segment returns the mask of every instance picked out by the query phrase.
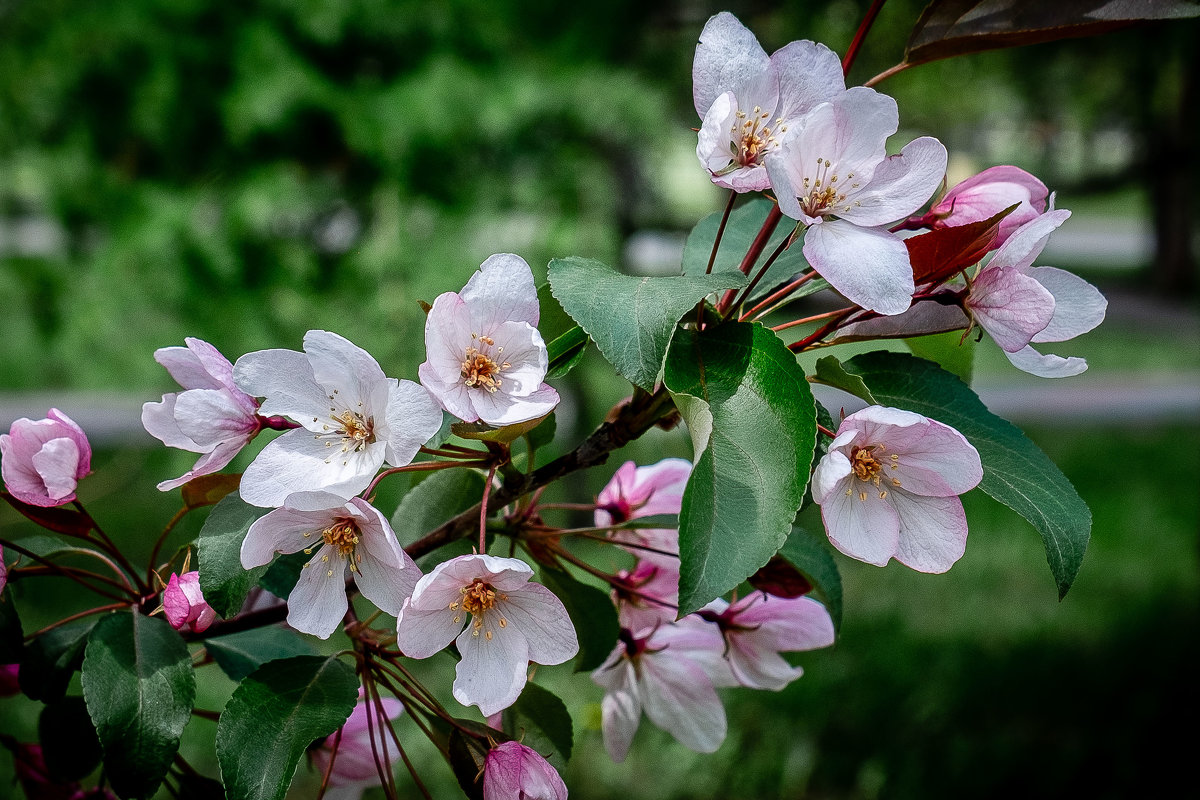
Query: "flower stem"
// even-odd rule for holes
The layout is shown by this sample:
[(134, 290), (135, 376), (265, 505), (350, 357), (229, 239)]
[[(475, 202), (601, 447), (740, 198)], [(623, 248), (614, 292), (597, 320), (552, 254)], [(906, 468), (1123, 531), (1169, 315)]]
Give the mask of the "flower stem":
[[(766, 218), (741, 263), (739, 269), (744, 275), (748, 275), (761, 254), (783, 215), (777, 204), (773, 204)], [(717, 306), (717, 312), (723, 314), (731, 305), (737, 291), (732, 289), (724, 294)]]
[(723, 214), (714, 242), (706, 268), (705, 274), (711, 274), (727, 222), (737, 196), (737, 192), (731, 189), (729, 198), (724, 210)]
[(871, 78), (862, 85), (865, 87), (873, 87), (887, 78), (892, 76), (907, 69), (913, 65), (906, 62), (901, 62)]
[(795, 230), (793, 233), (784, 239), (775, 249), (755, 275), (755, 276), (741, 294), (737, 301), (730, 305), (730, 309), (735, 308), (748, 301), (750, 294), (756, 287), (771, 266), (782, 253), (786, 249), (790, 246), (794, 238)]
[(771, 330), (777, 332), (824, 319), (835, 317), (854, 311), (857, 307), (849, 307), (798, 319), (772, 327)]
[(486, 527), (489, 495), (498, 465), (493, 463), (486, 479), (480, 506), (479, 537), (479, 554), (486, 554)]
[(769, 295), (739, 317), (739, 322), (752, 315), (756, 315), (755, 320), (768, 313), (764, 309), (770, 310), (771, 306), (784, 299), (790, 294), (818, 275), (815, 271), (809, 271), (785, 286)]
[(186, 505), (178, 510), (172, 518), (168, 522), (158, 537), (152, 550), (147, 569), (146, 578), (146, 583), (150, 584), (154, 573), (154, 569), (161, 547), (169, 534), (178, 523), (189, 512), (190, 508)]

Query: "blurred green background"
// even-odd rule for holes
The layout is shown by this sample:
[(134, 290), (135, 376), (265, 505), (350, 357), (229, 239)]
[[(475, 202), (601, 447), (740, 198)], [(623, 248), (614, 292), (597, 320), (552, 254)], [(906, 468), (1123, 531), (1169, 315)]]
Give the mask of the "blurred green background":
[[(633, 272), (670, 272), (688, 228), (725, 201), (696, 163), (690, 68), (695, 40), (709, 14), (732, 9), (771, 51), (796, 38), (814, 38), (843, 53), (867, 4), (862, 0), (781, 3), (469, 2), (131, 0), (115, 5), (76, 0), (0, 1), (0, 409), (3, 423), (57, 406), (83, 423), (101, 449), (80, 495), (109, 528), (145, 542), (178, 505), (152, 485), (187, 469), (189, 455), (159, 451), (136, 423), (139, 404), (173, 388), (151, 353), (192, 335), (212, 342), (231, 358), (260, 347), (297, 348), (306, 329), (334, 329), (374, 354), (390, 375), (413, 378), (424, 351), (419, 302), (457, 288), (489, 253), (522, 254), (541, 276), (549, 258), (581, 254)], [(1110, 295), (1110, 317), (1099, 330), (1051, 351), (1088, 357), (1093, 368), (1082, 377), (1049, 383), (1016, 373), (988, 341), (976, 348), (976, 386), (994, 410), (1020, 423), (1062, 468), (1094, 510), (1094, 538), (1075, 589), (1059, 604), (1037, 535), (1023, 520), (976, 492), (966, 497), (972, 532), (966, 556), (947, 576), (919, 576), (896, 565), (880, 570), (842, 559), (847, 617), (837, 648), (796, 657), (808, 674), (782, 694), (726, 691), (732, 735), (714, 756), (692, 755), (646, 722), (627, 763), (610, 765), (598, 737), (598, 690), (583, 676), (543, 672), (577, 712), (576, 753), (566, 778), (575, 798), (838, 798), (976, 796), (1143, 796), (1189, 772), (1190, 740), (1167, 732), (1194, 719), (1199, 594), (1200, 330), (1196, 310), (1198, 23), (1187, 20), (919, 66), (880, 85), (901, 104), (900, 144), (917, 135), (937, 135), (951, 149), (951, 182), (996, 163), (1013, 163), (1041, 177), (1075, 213), (1039, 261), (1078, 271)], [(628, 392), (593, 352), (561, 387), (560, 444), (568, 448)], [(898, 61), (921, 2), (888, 2), (849, 79), (858, 83)], [(685, 435), (655, 431), (610, 462), (688, 454)], [(5, 727), (31, 737), (33, 704), (3, 699)], [(578, 498), (593, 495), (612, 473), (601, 469), (566, 488)], [(0, 535), (16, 537), (36, 531), (4, 507)], [(452, 796), (448, 772), (429, 761), (437, 796)], [(196, 754), (212, 731), (197, 719), (187, 734)], [(217, 709), (231, 689), (217, 680), (206, 699)], [(9, 793), (7, 756), (0, 756), (0, 797)]]

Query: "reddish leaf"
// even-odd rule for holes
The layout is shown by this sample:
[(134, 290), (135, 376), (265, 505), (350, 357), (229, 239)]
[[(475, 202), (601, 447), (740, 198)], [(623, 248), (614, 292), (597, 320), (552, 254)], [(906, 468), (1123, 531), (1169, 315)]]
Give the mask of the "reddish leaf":
[(943, 227), (905, 239), (914, 274), (914, 283), (919, 286), (928, 283), (940, 283), (961, 270), (976, 263), (991, 250), (1002, 219), (1016, 209), (1017, 203), (987, 219), (954, 227)]
[(214, 474), (199, 476), (185, 483), (181, 488), (183, 502), (188, 509), (192, 509), (215, 504), (227, 495), (237, 490), (240, 484), (241, 474)]
[(801, 572), (783, 557), (775, 554), (766, 565), (748, 578), (748, 582), (755, 588), (775, 596), (791, 599), (805, 595), (813, 590), (813, 586)]
[(24, 503), (6, 492), (0, 491), (0, 496), (26, 518), (46, 529), (71, 536), (85, 536), (92, 528), (92, 523), (87, 516), (75, 510), (61, 507), (43, 507)]
[(932, 0), (916, 23), (906, 49), (905, 63), (914, 65), (959, 55), (993, 49), (1021, 46), (1060, 39), (1096, 35), (1145, 21), (1194, 17), (1200, 14), (1200, 6), (1193, 0)]

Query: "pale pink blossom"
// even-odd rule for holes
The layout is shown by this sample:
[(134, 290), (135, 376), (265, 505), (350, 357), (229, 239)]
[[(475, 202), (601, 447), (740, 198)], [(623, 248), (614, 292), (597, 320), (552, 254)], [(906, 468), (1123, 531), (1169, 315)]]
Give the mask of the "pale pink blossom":
[(1087, 370), (1086, 360), (1076, 357), (1065, 358), (1051, 354), (1041, 354), (1030, 344), (1065, 341), (1095, 328), (1104, 318), (1108, 302), (1094, 286), (1070, 272), (1052, 267), (1032, 267), (1033, 262), (1041, 253), (1049, 237), (1071, 214), (1066, 210), (1052, 210), (1035, 218), (1014, 231), (973, 280), (963, 304), (972, 319), (992, 337), (1017, 369), (1043, 377), (1068, 377)]
[[(382, 757), (385, 742), (387, 747), (387, 770), (400, 759), (401, 755), (388, 733), (383, 729), (376, 704), (363, 700), (363, 692), (360, 688), (360, 699), (339, 733), (329, 735), (318, 747), (309, 751), (313, 766), (323, 776), (328, 769), (332, 757), (333, 764), (329, 779), (329, 787), (345, 787), (336, 796), (343, 798), (359, 796), (364, 789), (380, 782), (376, 751)], [(397, 719), (404, 711), (403, 703), (393, 698), (382, 696), (379, 700), (384, 715), (388, 721)], [(337, 745), (336, 758), (332, 752), (336, 741)], [(375, 737), (374, 750), (372, 744), (372, 729)]]
[(633, 630), (638, 630), (674, 620), (678, 613), (679, 563), (677, 559), (640, 560), (633, 571), (621, 570), (616, 573), (612, 594), (618, 610), (618, 616), (621, 626)]
[(419, 568), (401, 548), (389, 523), (382, 513), (361, 498), (344, 499), (326, 492), (289, 494), (283, 506), (266, 514), (251, 525), (241, 547), (241, 564), (247, 569), (268, 564), (277, 553), (293, 553), (303, 550), (310, 557), (288, 599), (288, 624), (297, 630), (326, 638), (337, 628), (348, 608), (345, 581), (347, 568), (362, 595), (385, 613), (396, 617), (421, 576)]
[(264, 397), (261, 414), (288, 416), (302, 427), (287, 431), (267, 445), (246, 468), (239, 487), (242, 500), (253, 505), (278, 508), (290, 493), (324, 491), (346, 499), (365, 489), (385, 462), (393, 466), (405, 466), (441, 427), (442, 415), (425, 388), (411, 381), (388, 378), (371, 355), (337, 334), (314, 329), (304, 336), (304, 352), (279, 349), (253, 352), (240, 357), (233, 368), (237, 386), (251, 396)]
[(767, 154), (773, 152), (787, 136), (792, 121), (815, 106), (845, 91), (844, 75), (837, 55), (823, 45), (806, 40), (792, 42), (768, 57), (753, 34), (729, 12), (721, 12), (707, 20), (697, 45), (693, 67), (693, 89), (695, 109), (703, 121), (698, 134), (697, 156), (715, 184), (740, 192), (765, 190), (770, 184), (763, 162)]
[(692, 614), (679, 621), (635, 632), (622, 630), (620, 640), (609, 658), (592, 673), (592, 680), (606, 690), (601, 704), (603, 740), (608, 754), (616, 763), (624, 760), (639, 726), (643, 710), (652, 723), (668, 732), (687, 748), (702, 753), (714, 752), (724, 740), (727, 730), (726, 714), (714, 686), (732, 684), (721, 656), (725, 646), (717, 627)]
[(822, 519), (832, 544), (845, 555), (881, 567), (893, 558), (919, 572), (940, 573), (949, 569), (965, 552), (967, 524), (959, 495), (974, 487), (982, 479), (982, 467), (977, 451), (956, 429), (909, 411), (878, 406), (870, 406), (845, 418), (812, 476), (812, 499), (822, 506)]
[(1013, 205), (1018, 206), (1000, 221), (995, 242), (996, 247), (1003, 244), (1016, 229), (1046, 212), (1049, 192), (1044, 183), (1031, 174), (1014, 166), (1000, 165), (986, 169), (951, 188), (931, 208), (926, 216), (934, 228), (959, 226), (988, 219)]
[(417, 368), (421, 382), (447, 412), (469, 423), (481, 420), (488, 425), (501, 426), (532, 420), (549, 414), (559, 402), (558, 392), (544, 382), (548, 366), (548, 352), (537, 327), (540, 312), (532, 273), (526, 261), (513, 254), (496, 254), (489, 257), (472, 276), (462, 291), (439, 294), (427, 314), (425, 332), (427, 359)]
[(579, 648), (575, 629), (561, 601), (548, 589), (531, 581), (532, 569), (521, 560), (483, 555), (464, 555), (439, 564), (419, 581), (403, 608), (397, 624), (397, 644), (406, 656), (419, 659), (432, 656), (455, 641), (460, 654), (452, 694), (462, 705), (477, 705), (484, 716), (490, 716), (514, 703), (526, 684), (529, 661), (547, 665), (560, 664), (575, 656)]
[[(691, 473), (691, 461), (679, 458), (665, 458), (651, 465), (639, 466), (630, 460), (623, 464), (597, 496), (594, 520), (597, 527), (615, 525), (634, 519), (659, 515), (676, 515), (680, 513), (683, 493)], [(678, 569), (678, 528), (664, 529), (629, 528), (611, 531), (609, 536), (616, 541), (630, 545), (626, 548), (640, 559), (666, 565)]]
[(174, 629), (187, 631), (202, 632), (210, 626), (217, 616), (215, 610), (205, 601), (201, 590), (198, 571), (190, 571), (182, 575), (172, 574), (162, 593), (162, 605), (165, 617)]
[(44, 507), (58, 506), (75, 501), (77, 482), (90, 473), (91, 447), (82, 429), (62, 412), (51, 407), (46, 418), (37, 421), (21, 418), (14, 421), (8, 434), (0, 434), (0, 474), (9, 493), (24, 503)]
[(567, 788), (558, 772), (536, 751), (516, 741), (509, 741), (495, 745), (489, 750), (485, 760), (482, 788), (483, 800), (566, 800), (568, 796)]
[(167, 446), (202, 454), (193, 468), (180, 477), (159, 483), (157, 488), (164, 491), (179, 487), (193, 478), (219, 471), (261, 430), (264, 420), (257, 415), (258, 403), (235, 385), (231, 363), (211, 344), (195, 338), (185, 338), (186, 347), (168, 347), (155, 350), (155, 358), (182, 387), (185, 391), (162, 395), (162, 402), (147, 402), (142, 406), (142, 425), (148, 432)]
[(924, 205), (944, 178), (947, 156), (945, 147), (933, 137), (921, 137), (907, 144), (898, 155), (886, 156), (885, 142), (899, 127), (895, 100), (866, 87), (855, 87), (816, 107), (792, 124), (788, 139), (764, 159), (781, 212), (807, 226), (802, 252), (810, 265), (838, 291), (862, 307), (886, 315), (900, 314), (909, 307), (915, 286), (908, 251), (902, 240), (888, 230), (887, 224), (906, 217)]
[(836, 638), (831, 616), (822, 604), (809, 597), (783, 598), (763, 592), (754, 592), (731, 604), (718, 600), (696, 614), (716, 624), (726, 643), (725, 657), (737, 684), (745, 687), (778, 691), (803, 674), (802, 668), (792, 666), (780, 656), (780, 652), (805, 651), (831, 646)]

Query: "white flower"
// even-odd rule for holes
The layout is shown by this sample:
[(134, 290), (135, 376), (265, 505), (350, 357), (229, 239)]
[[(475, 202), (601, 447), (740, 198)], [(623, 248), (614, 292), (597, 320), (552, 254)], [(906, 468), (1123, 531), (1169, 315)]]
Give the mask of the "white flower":
[(428, 392), (416, 383), (387, 378), (375, 360), (368, 353), (337, 334), (314, 329), (304, 336), (304, 353), (282, 349), (258, 351), (240, 357), (234, 367), (234, 380), (248, 395), (265, 397), (259, 413), (289, 417), (303, 427), (286, 432), (266, 446), (245, 470), (239, 491), (244, 502), (263, 507), (280, 506), (288, 495), (296, 492), (325, 491), (346, 499), (365, 489), (385, 461), (393, 466), (408, 465), (421, 446), (441, 428), (442, 416)]

